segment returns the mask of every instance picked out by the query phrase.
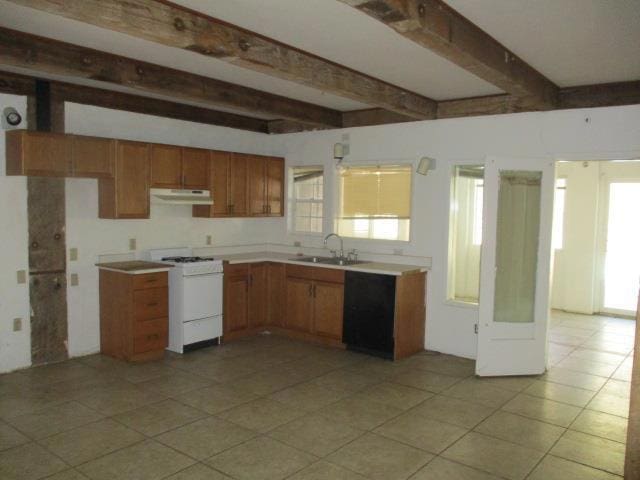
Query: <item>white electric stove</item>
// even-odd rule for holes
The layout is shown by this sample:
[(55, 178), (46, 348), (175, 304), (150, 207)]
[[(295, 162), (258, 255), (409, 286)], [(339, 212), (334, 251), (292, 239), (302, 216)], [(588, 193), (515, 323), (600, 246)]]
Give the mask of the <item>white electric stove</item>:
[(218, 342), (222, 334), (223, 308), (223, 264), (221, 260), (193, 256), (190, 248), (155, 249), (149, 252), (150, 260), (165, 263), (175, 266), (169, 272), (169, 333), (168, 350), (181, 353)]

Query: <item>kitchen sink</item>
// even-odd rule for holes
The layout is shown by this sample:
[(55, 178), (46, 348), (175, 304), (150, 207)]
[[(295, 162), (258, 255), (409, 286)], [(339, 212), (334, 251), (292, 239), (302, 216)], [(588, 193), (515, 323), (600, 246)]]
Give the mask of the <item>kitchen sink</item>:
[(333, 260), (332, 258), (328, 257), (313, 256), (310, 256), (306, 257), (295, 257), (290, 259), (290, 260), (295, 261), (313, 263), (325, 263), (329, 260)]
[(327, 258), (320, 261), (320, 263), (343, 266), (357, 265), (360, 264), (369, 263), (371, 262), (359, 260), (354, 260), (343, 258)]
[(295, 261), (312, 263), (329, 264), (331, 265), (346, 266), (356, 265), (370, 262), (359, 260), (352, 260), (344, 258), (332, 257), (328, 257), (310, 256), (308, 257), (297, 257), (289, 259)]

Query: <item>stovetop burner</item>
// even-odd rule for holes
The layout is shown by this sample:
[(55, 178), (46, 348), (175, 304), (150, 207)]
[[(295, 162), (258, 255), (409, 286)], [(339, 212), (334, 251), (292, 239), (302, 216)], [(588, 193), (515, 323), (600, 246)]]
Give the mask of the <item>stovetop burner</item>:
[(166, 261), (178, 263), (193, 263), (198, 262), (213, 261), (213, 258), (207, 258), (196, 256), (189, 257), (179, 256), (173, 257), (163, 257), (161, 261)]

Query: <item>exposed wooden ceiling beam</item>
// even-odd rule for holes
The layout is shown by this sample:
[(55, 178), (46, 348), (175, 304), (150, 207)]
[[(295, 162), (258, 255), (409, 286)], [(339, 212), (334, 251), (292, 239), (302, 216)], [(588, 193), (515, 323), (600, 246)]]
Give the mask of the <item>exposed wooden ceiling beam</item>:
[(560, 89), (559, 98), (559, 108), (567, 109), (572, 108), (587, 108), (605, 106), (616, 106), (636, 104), (640, 104), (640, 80), (634, 81), (571, 87)]
[(257, 114), (304, 122), (312, 125), (340, 127), (342, 123), (341, 112), (327, 108), (186, 72), (53, 40), (0, 27), (0, 64), (42, 73), (93, 80), (126, 87), (143, 92), (160, 95), (180, 101), (196, 102), (204, 107), (226, 107)]
[(530, 96), (542, 110), (556, 105), (558, 88), (548, 79), (473, 23), (448, 6), (443, 0), (339, 0), (352, 6), (389, 26), (402, 35), (423, 46), (514, 96)]
[(435, 118), (436, 101), (371, 77), (287, 45), (166, 1), (146, 0), (10, 0), (14, 3), (159, 43), (195, 52), (249, 69), (294, 82), (370, 105), (375, 106), (417, 119)]
[[(169, 118), (263, 133), (268, 133), (268, 121), (260, 119), (158, 99), (102, 89), (77, 85), (61, 82), (51, 81), (51, 95), (54, 100), (60, 102), (70, 102)], [(0, 93), (6, 93), (29, 96), (34, 96), (36, 78), (4, 71), (0, 71)]]

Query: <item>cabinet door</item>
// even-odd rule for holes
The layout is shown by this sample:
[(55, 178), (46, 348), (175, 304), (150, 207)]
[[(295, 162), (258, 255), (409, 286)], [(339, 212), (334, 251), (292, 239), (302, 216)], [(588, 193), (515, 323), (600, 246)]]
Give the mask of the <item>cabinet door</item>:
[(230, 154), (226, 152), (219, 152), (213, 151), (211, 154), (211, 170), (210, 187), (212, 190), (214, 201), (212, 208), (213, 216), (225, 216), (229, 214), (231, 202), (229, 185), (230, 181)]
[(313, 311), (313, 306), (312, 289), (313, 285), (312, 281), (291, 277), (287, 277), (286, 282), (287, 307), (285, 325), (288, 328), (310, 333), (312, 323), (311, 319)]
[(266, 160), (267, 213), (271, 216), (284, 216), (284, 159), (273, 157)]
[(266, 189), (266, 162), (264, 157), (254, 156), (250, 156), (247, 161), (247, 184), (249, 204), (249, 215), (254, 216), (262, 216), (267, 214)]
[(71, 145), (69, 136), (63, 134), (17, 130), (6, 132), (6, 175), (51, 176), (63, 177), (71, 175)]
[(178, 189), (182, 188), (182, 148), (170, 145), (152, 144), (151, 149), (151, 188), (171, 188)]
[(229, 154), (229, 188), (230, 210), (230, 215), (235, 217), (247, 215), (247, 162), (248, 156), (243, 154)]
[(208, 188), (209, 160), (209, 150), (190, 148), (182, 148), (182, 174), (183, 188), (196, 190), (201, 189), (203, 190)]
[(224, 289), (224, 334), (248, 329), (248, 277), (244, 275), (242, 276), (225, 276)]
[(267, 263), (250, 264), (249, 277), (249, 323), (251, 327), (265, 326), (267, 322), (268, 293), (267, 286)]
[(115, 144), (115, 140), (106, 138), (79, 136), (74, 135), (71, 140), (72, 148), (72, 173), (74, 177), (99, 178), (113, 178), (114, 172)]
[(285, 264), (277, 263), (268, 263), (268, 313), (267, 322), (269, 325), (284, 326), (286, 298), (286, 287)]
[(149, 218), (149, 192), (150, 148), (148, 144), (128, 141), (117, 141), (115, 194), (116, 198), (116, 218)]
[(343, 321), (344, 287), (342, 284), (315, 281), (313, 289), (314, 305), (314, 311), (313, 315), (314, 323), (314, 333), (325, 336), (341, 340), (342, 339)]

